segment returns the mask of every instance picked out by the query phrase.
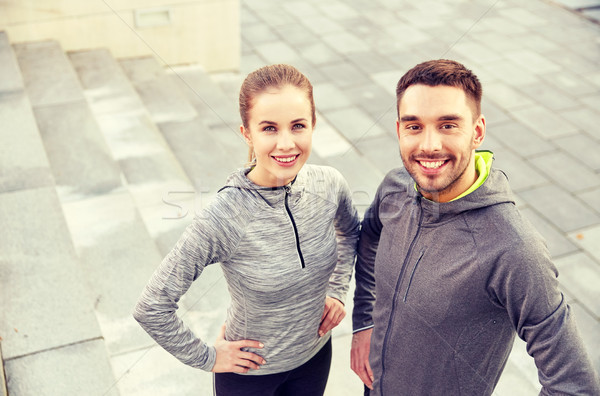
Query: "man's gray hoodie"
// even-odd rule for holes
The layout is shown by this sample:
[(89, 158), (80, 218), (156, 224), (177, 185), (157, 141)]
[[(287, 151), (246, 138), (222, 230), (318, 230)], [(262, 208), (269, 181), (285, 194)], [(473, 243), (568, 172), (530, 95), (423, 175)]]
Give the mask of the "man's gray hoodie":
[(268, 188), (257, 186), (245, 176), (249, 169), (243, 169), (233, 174), (208, 208), (195, 218), (173, 249), (165, 258), (146, 287), (135, 309), (134, 317), (160, 345), (184, 363), (208, 371), (215, 365), (216, 350), (191, 332), (176, 314), (178, 301), (207, 265), (220, 261), (231, 297), (231, 304), (227, 313), (225, 338), (230, 341), (245, 339), (261, 341), (265, 348), (249, 350), (265, 358), (267, 363), (258, 370), (249, 370), (248, 375), (262, 375), (291, 370), (309, 360), (329, 340), (329, 334), (319, 338), (318, 333), (326, 295), (344, 302), (351, 276), (359, 230), (359, 223), (348, 186), (339, 172), (329, 167), (304, 165), (294, 181), (284, 187)]
[[(371, 342), (370, 361), (375, 378), (373, 396), (422, 395), (491, 395), (511, 351), (515, 333), (527, 342), (527, 351), (535, 358), (543, 395), (600, 395), (600, 385), (578, 334), (572, 312), (558, 288), (557, 271), (540, 236), (517, 210), (505, 174), (492, 168), (484, 183), (468, 195), (448, 203), (438, 203), (427, 200), (414, 189), (414, 181), (404, 169), (393, 170), (384, 179), (371, 206), (365, 214), (358, 251), (356, 274), (357, 283), (353, 320), (355, 332), (374, 326)], [(491, 167), (491, 153), (484, 154), (488, 167)]]

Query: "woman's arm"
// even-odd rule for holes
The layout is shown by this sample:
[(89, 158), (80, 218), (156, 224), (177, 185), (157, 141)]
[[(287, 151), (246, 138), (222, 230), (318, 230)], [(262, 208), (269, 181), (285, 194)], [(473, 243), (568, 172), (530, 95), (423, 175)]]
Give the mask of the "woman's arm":
[[(217, 348), (210, 346), (190, 330), (176, 313), (179, 301), (206, 266), (227, 259), (233, 252), (244, 232), (245, 222), (239, 208), (235, 208), (226, 194), (219, 194), (213, 204), (194, 219), (193, 223), (188, 226), (176, 245), (164, 259), (152, 276), (144, 290), (135, 308), (134, 317), (151, 337), (166, 350), (185, 364), (208, 371), (214, 370), (225, 371), (230, 370), (227, 361), (239, 357), (239, 348), (235, 352), (236, 345), (228, 345), (226, 340), (217, 341)], [(251, 354), (255, 356), (242, 355), (244, 359), (257, 362), (262, 361), (257, 355)], [(250, 341), (253, 345), (258, 345), (258, 341)], [(248, 367), (254, 368), (250, 362)]]
[(334, 223), (336, 232), (337, 248), (338, 255), (336, 268), (330, 278), (327, 296), (334, 298), (343, 304), (347, 293), (356, 255), (356, 249), (360, 232), (360, 223), (357, 212), (353, 204), (350, 189), (346, 181), (337, 170), (335, 171), (338, 187), (338, 205)]

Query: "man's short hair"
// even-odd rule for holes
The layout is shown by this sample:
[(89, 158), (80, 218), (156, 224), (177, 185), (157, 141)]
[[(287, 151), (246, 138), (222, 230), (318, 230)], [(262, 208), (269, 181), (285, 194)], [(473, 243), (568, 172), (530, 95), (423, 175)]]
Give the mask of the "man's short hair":
[(474, 107), (474, 118), (478, 117), (481, 113), (481, 107), (482, 89), (480, 81), (473, 72), (460, 63), (452, 60), (441, 59), (427, 61), (417, 65), (404, 74), (399, 81), (396, 88), (397, 108), (398, 113), (400, 102), (405, 92), (410, 86), (420, 84), (433, 87), (443, 85), (456, 87), (460, 88), (464, 91), (467, 98), (473, 101)]

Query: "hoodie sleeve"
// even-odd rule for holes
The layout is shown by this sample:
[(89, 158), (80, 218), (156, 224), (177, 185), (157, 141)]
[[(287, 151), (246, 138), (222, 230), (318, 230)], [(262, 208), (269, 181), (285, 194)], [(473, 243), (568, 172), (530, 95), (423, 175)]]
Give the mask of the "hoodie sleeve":
[(379, 207), (381, 199), (383, 182), (379, 188), (372, 203), (365, 213), (362, 223), (360, 237), (358, 244), (355, 277), (356, 285), (354, 297), (354, 305), (352, 317), (353, 323), (353, 331), (356, 332), (373, 327), (373, 322), (372, 315), (375, 302), (375, 258), (382, 228), (382, 224), (379, 218)]
[(531, 237), (513, 242), (498, 259), (496, 272), (490, 282), (492, 299), (506, 308), (517, 334), (527, 343), (527, 351), (534, 358), (538, 371), (538, 376), (542, 387), (540, 395), (600, 395), (600, 383), (578, 332), (572, 312), (558, 288), (557, 271), (551, 260), (544, 243), (539, 239)]
[(213, 204), (194, 219), (192, 223), (188, 226), (176, 245), (164, 259), (152, 276), (135, 307), (134, 317), (144, 329), (158, 344), (185, 364), (208, 371), (214, 366), (216, 355), (215, 347), (210, 347), (190, 330), (176, 314), (179, 300), (207, 265), (225, 260), (234, 250), (243, 233), (239, 214), (224, 194), (218, 194)]
[(346, 181), (338, 171), (334, 170), (338, 186), (338, 205), (335, 217), (335, 223), (338, 259), (336, 267), (329, 280), (327, 295), (336, 299), (344, 303), (347, 294), (352, 273), (356, 250), (360, 229), (360, 224), (357, 212), (353, 205), (350, 189)]

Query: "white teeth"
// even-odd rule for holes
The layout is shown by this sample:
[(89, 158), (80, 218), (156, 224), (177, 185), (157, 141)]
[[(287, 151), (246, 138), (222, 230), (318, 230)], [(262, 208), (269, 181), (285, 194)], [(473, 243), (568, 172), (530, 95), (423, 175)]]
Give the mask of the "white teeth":
[(444, 161), (428, 162), (420, 161), (420, 164), (426, 168), (430, 169), (434, 169), (440, 167), (442, 164), (443, 166)]
[(297, 158), (297, 156), (292, 156), (294, 157), (284, 157), (286, 158), (280, 157), (275, 157), (277, 161), (286, 163), (291, 162)]

